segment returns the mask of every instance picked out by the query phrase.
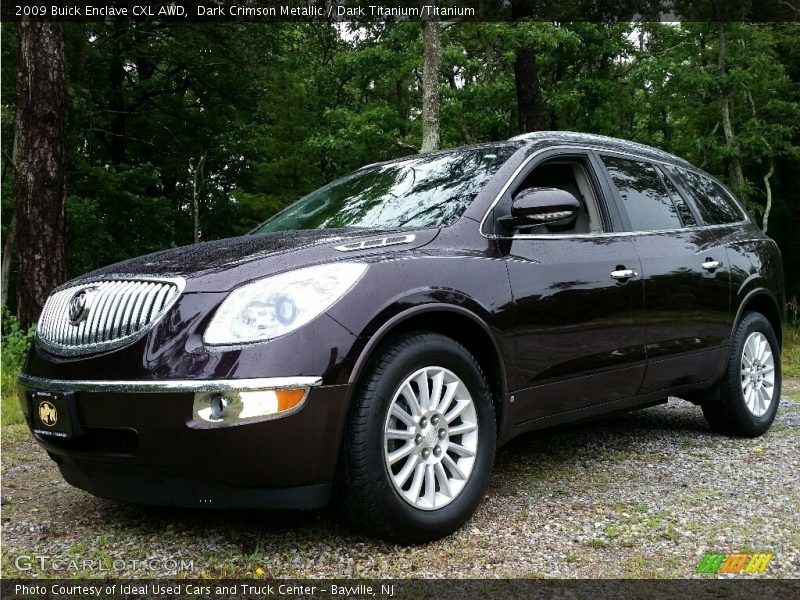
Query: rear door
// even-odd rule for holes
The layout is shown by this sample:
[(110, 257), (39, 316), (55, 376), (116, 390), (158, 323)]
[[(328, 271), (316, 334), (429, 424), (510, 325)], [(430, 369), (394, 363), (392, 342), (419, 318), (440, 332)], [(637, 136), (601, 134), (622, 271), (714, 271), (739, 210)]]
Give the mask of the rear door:
[(725, 248), (720, 246), (713, 230), (699, 226), (699, 217), (681, 195), (667, 171), (658, 163), (625, 155), (602, 152), (601, 156), (633, 240), (642, 265), (645, 314), (644, 333), (648, 367), (640, 393), (649, 393), (703, 382), (718, 373), (720, 361), (724, 359), (729, 333), (729, 285), (730, 275)]

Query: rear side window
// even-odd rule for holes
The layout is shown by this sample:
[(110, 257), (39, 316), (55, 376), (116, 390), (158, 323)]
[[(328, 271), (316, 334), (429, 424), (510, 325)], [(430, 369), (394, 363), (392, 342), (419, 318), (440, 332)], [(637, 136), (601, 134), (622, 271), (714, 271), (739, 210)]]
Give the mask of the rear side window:
[(611, 177), (619, 192), (633, 230), (638, 231), (679, 229), (683, 227), (680, 216), (662, 179), (654, 167), (650, 163), (615, 157), (604, 156), (602, 159)]
[(727, 192), (717, 183), (709, 178), (687, 170), (675, 168), (684, 182), (696, 205), (705, 224), (710, 225), (734, 223), (741, 221), (744, 217), (741, 211)]
[(664, 182), (671, 196), (673, 202), (683, 223), (684, 227), (692, 227), (697, 225), (696, 219), (691, 209), (672, 182), (662, 171)]

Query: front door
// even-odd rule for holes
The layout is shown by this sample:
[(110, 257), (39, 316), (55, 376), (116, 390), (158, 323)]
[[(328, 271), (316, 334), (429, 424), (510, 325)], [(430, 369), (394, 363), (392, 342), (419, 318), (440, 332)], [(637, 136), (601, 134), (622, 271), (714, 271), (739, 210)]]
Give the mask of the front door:
[(528, 173), (522, 173), (517, 183), (509, 188), (508, 206), (515, 192), (531, 187), (557, 187), (576, 195), (582, 206), (574, 223), (557, 227), (542, 225), (514, 232), (507, 240), (507, 265), (515, 304), (513, 338), (517, 357), (508, 383), (515, 396), (511, 417), (518, 424), (635, 395), (639, 390), (645, 371), (645, 357), (643, 333), (643, 288), (640, 262), (632, 238), (613, 234), (619, 217), (614, 206), (606, 203), (607, 182), (597, 175), (599, 164), (590, 152), (576, 149), (552, 155), (544, 155)]

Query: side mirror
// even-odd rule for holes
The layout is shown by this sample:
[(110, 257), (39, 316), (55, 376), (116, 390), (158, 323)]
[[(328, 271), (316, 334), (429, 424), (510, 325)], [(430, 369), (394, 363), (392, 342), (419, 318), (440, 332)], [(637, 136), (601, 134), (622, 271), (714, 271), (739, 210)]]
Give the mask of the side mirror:
[(518, 193), (512, 200), (511, 215), (500, 219), (505, 224), (514, 228), (521, 228), (544, 224), (567, 224), (576, 217), (581, 205), (577, 198), (569, 192), (556, 188), (533, 187), (525, 189)]

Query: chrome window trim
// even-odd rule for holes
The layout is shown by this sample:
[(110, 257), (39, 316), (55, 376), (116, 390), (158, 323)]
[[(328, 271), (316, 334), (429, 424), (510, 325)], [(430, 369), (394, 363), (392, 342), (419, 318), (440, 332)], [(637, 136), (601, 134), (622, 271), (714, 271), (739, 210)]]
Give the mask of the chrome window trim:
[(26, 388), (68, 392), (73, 391), (87, 392), (130, 393), (157, 393), (170, 392), (179, 393), (252, 391), (309, 388), (321, 385), (323, 378), (310, 376), (207, 380), (81, 380), (65, 380), (44, 378), (21, 373), (18, 377), (18, 383)]
[[(588, 144), (575, 143), (567, 145), (561, 144), (546, 147), (534, 152), (523, 161), (509, 178), (486, 211), (479, 224), (479, 233), (485, 238), (495, 240), (514, 239), (591, 239), (599, 237), (622, 237), (700, 231), (751, 224), (749, 216), (744, 211), (745, 219), (740, 221), (730, 223), (679, 228), (675, 229), (616, 232), (582, 233), (568, 234), (563, 233), (545, 234), (519, 234), (507, 236), (488, 233), (484, 232), (484, 226), (490, 214), (513, 183), (524, 169), (536, 158), (542, 154), (554, 150), (583, 150), (614, 153), (629, 157), (641, 161), (643, 160), (670, 166), (675, 166), (672, 162), (634, 154), (621, 150)], [(710, 176), (695, 168), (680, 165), (685, 169), (693, 171), (700, 175)]]
[[(182, 277), (162, 277), (150, 275), (129, 274), (108, 274), (69, 281), (55, 288), (50, 295), (72, 288), (77, 290), (99, 282), (110, 281), (122, 282), (126, 281), (133, 282), (139, 281), (171, 284), (176, 286), (177, 290), (172, 300), (168, 306), (164, 307), (160, 315), (141, 329), (129, 335), (100, 342), (78, 345), (64, 345), (47, 340), (39, 335), (38, 328), (35, 337), (35, 343), (52, 354), (70, 357), (88, 355), (107, 350), (112, 350), (126, 346), (142, 338), (161, 321), (182, 295), (186, 285), (186, 280)], [(77, 329), (72, 336), (77, 335)]]

